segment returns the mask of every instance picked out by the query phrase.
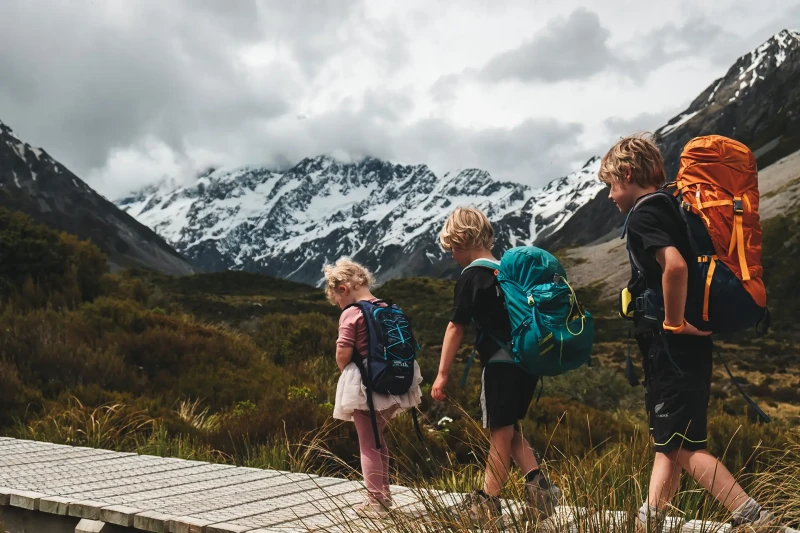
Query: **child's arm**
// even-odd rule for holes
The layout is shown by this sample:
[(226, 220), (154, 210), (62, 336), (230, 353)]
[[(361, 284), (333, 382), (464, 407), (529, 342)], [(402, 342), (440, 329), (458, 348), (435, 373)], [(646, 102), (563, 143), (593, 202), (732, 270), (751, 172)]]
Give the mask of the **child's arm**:
[[(664, 298), (665, 314), (665, 323), (670, 326), (680, 327), (684, 322), (684, 313), (687, 296), (688, 284), (688, 266), (676, 247), (670, 246), (660, 248), (655, 251), (655, 256), (662, 268), (662, 289)], [(709, 335), (712, 333), (701, 331), (687, 322), (681, 333), (689, 335)]]
[(336, 363), (341, 372), (352, 360), (356, 340), (359, 321), (362, 321), (362, 329), (364, 326), (361, 311), (356, 308), (349, 308), (342, 313), (339, 320), (339, 328), (336, 346)]
[(437, 401), (443, 401), (446, 397), (443, 390), (448, 380), (449, 371), (463, 338), (465, 326), (450, 321), (448, 325), (443, 342), (438, 374), (431, 391), (432, 398)]
[(345, 346), (337, 345), (336, 354), (336, 362), (338, 367), (340, 371), (343, 371), (346, 366), (352, 361), (353, 353), (353, 346)]

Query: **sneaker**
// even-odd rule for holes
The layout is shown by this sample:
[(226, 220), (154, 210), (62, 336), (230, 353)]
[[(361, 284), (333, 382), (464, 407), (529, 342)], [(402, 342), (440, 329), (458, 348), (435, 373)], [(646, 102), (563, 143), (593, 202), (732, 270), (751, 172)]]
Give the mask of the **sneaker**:
[(650, 516), (645, 524), (637, 514), (635, 521), (635, 533), (662, 533), (664, 530), (664, 521), (663, 517), (656, 517)]
[(453, 512), (460, 518), (465, 518), (478, 528), (490, 531), (505, 529), (504, 519), (502, 515), (501, 503), (499, 499), (493, 501), (481, 491), (475, 491), (467, 494), (461, 504), (453, 508)]
[(380, 519), (385, 517), (392, 511), (393, 505), (393, 501), (390, 500), (386, 501), (373, 500), (368, 498), (363, 503), (355, 505), (353, 509), (360, 518), (375, 519)]
[(540, 518), (546, 519), (553, 515), (561, 499), (561, 491), (558, 487), (551, 485), (542, 474), (538, 474), (532, 481), (525, 483), (525, 495), (528, 506), (538, 514)]
[(795, 533), (798, 531), (785, 526), (780, 525), (778, 521), (772, 513), (766, 510), (762, 510), (759, 517), (756, 521), (746, 524), (739, 525), (731, 529), (731, 533)]
[(665, 533), (672, 530), (664, 528), (667, 516), (664, 510), (660, 510), (653, 514), (648, 514), (647, 521), (643, 522), (638, 512), (636, 513), (635, 522), (635, 533)]

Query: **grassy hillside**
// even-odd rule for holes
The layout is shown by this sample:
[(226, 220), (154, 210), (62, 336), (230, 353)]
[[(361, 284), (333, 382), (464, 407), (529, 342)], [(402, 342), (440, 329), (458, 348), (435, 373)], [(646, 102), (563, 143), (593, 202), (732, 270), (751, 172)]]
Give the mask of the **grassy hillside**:
[[(7, 435), (262, 466), (302, 469), (331, 461), (307, 456), (303, 445), (325, 436), (325, 447), (342, 460), (354, 465), (357, 449), (353, 424), (330, 424), (338, 372), (333, 358), (339, 310), (328, 304), (320, 289), (254, 274), (231, 272), (175, 278), (138, 270), (107, 274), (103, 256), (93, 245), (36, 225), (22, 215), (0, 211), (0, 432)], [(599, 320), (595, 365), (545, 382), (542, 397), (530, 412), (525, 431), (548, 458), (575, 457), (642, 437), (646, 429), (641, 389), (630, 388), (619, 370), (625, 355), (625, 326), (613, 318), (613, 303), (598, 301), (599, 287), (582, 289), (582, 297)], [(743, 466), (758, 442), (781, 448), (798, 419), (790, 405), (798, 405), (796, 329), (784, 313), (797, 308), (793, 264), (797, 264), (797, 246), (783, 246), (782, 232), (797, 236), (797, 219), (781, 219), (765, 239), (765, 258), (774, 299), (782, 307), (775, 320), (781, 334), (764, 341), (724, 345), (756, 397), (776, 407), (789, 406), (773, 425), (752, 423), (731, 385), (720, 377), (715, 383), (711, 422), (713, 451), (727, 451), (734, 469)], [(427, 430), (424, 444), (413, 438), (409, 416), (393, 422), (393, 446), (398, 455), (425, 459), (412, 462), (421, 474), (434, 474), (442, 462), (473, 462), (471, 417), (478, 418), (479, 368), (474, 368), (465, 387), (458, 386), (463, 362), (472, 350), (469, 344), (462, 345), (448, 391), (451, 401), (435, 405), (427, 395), (436, 373), (442, 336), (448, 320), (453, 288), (451, 281), (419, 278), (390, 281), (375, 291), (379, 297), (394, 299), (411, 315), (422, 347), (421, 360), (426, 398), (422, 408)], [(454, 422), (437, 424), (447, 415)]]

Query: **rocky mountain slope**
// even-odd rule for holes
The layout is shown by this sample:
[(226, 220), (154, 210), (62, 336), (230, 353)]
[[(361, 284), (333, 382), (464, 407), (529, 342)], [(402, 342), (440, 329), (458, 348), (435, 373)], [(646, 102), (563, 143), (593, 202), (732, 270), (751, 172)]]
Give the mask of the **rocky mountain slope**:
[[(783, 30), (752, 51), (740, 57), (724, 76), (714, 81), (681, 113), (655, 132), (664, 160), (668, 179), (673, 179), (677, 171), (682, 147), (692, 138), (713, 133), (730, 137), (742, 142), (754, 151), (760, 168), (764, 168), (781, 158), (800, 149), (800, 32)], [(604, 191), (581, 209), (556, 235), (541, 242), (548, 247), (579, 246), (607, 236), (622, 224), (623, 219)]]
[(183, 274), (192, 272), (193, 268), (159, 236), (150, 229), (119, 209), (112, 203), (97, 193), (79, 178), (41, 149), (33, 147), (17, 138), (8, 126), (0, 122), (0, 206), (24, 212), (39, 222), (92, 241), (108, 255), (112, 268), (140, 266), (172, 274)]
[[(625, 242), (616, 234), (614, 238), (607, 241), (569, 250), (565, 255), (570, 266), (569, 271), (571, 279), (577, 286), (585, 286), (597, 283), (604, 283), (602, 297), (615, 297), (618, 290), (626, 284), (630, 276)], [(785, 214), (796, 216), (800, 215), (800, 150), (759, 171), (760, 204), (759, 208), (762, 224), (766, 225), (771, 220)], [(787, 243), (795, 236), (786, 234), (785, 238)]]

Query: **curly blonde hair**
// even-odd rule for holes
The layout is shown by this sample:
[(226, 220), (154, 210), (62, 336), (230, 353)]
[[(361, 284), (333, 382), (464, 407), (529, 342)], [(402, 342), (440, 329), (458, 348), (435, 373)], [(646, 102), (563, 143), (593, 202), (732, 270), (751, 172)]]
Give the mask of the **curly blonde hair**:
[(325, 265), (324, 270), (324, 274), (326, 282), (325, 292), (330, 304), (337, 305), (334, 297), (337, 286), (344, 285), (353, 290), (362, 287), (370, 288), (376, 283), (373, 274), (364, 266), (346, 257), (338, 259), (334, 265)]
[(494, 247), (494, 232), (491, 223), (484, 213), (477, 208), (459, 207), (450, 214), (444, 225), (439, 237), (441, 246), (446, 250), (484, 248), (490, 250)]
[(615, 144), (602, 159), (598, 176), (603, 183), (610, 186), (614, 183), (623, 183), (629, 171), (631, 176), (631, 181), (642, 187), (660, 187), (665, 183), (666, 178), (662, 156), (650, 133), (640, 133), (622, 139)]

